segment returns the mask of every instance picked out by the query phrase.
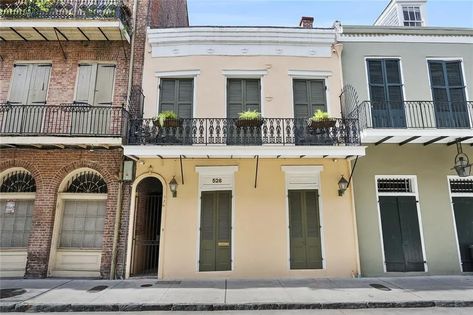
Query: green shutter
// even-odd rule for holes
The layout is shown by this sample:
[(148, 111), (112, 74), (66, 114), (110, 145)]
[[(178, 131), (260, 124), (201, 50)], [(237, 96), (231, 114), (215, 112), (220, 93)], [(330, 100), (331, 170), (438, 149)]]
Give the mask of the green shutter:
[(473, 245), (473, 197), (454, 197), (452, 199), (454, 207), (455, 220), (458, 240), (458, 244), (461, 258), (463, 272), (473, 272), (473, 255), (471, 252), (470, 246)]
[(227, 84), (227, 118), (238, 118), (239, 114), (240, 113), (245, 111), (254, 110), (261, 112), (261, 94), (260, 79), (228, 79)]
[(307, 118), (313, 115), (315, 111), (319, 110), (326, 111), (327, 109), (325, 84), (324, 80), (304, 80), (298, 79), (293, 81), (294, 110), (294, 118)]
[(115, 65), (104, 65), (100, 64), (97, 66), (97, 70), (95, 86), (95, 95), (93, 105), (97, 106), (112, 105), (113, 89), (115, 69)]
[(160, 89), (159, 112), (169, 111), (173, 111), (181, 118), (192, 118), (193, 114), (193, 79), (162, 79), (160, 83)]
[(200, 235), (200, 248), (199, 271), (222, 271), (231, 269), (231, 191), (215, 191), (213, 192), (201, 192), (201, 212)]
[(414, 196), (380, 196), (379, 199), (383, 239), (385, 258), (386, 270), (392, 272), (424, 271), (424, 264), (422, 251), (416, 200)]
[(213, 192), (201, 192), (201, 211), (200, 234), (200, 248), (199, 271), (211, 271), (215, 270), (215, 244), (216, 240), (214, 220), (214, 212), (215, 206), (214, 204), (215, 200)]
[(319, 269), (323, 267), (322, 260), (319, 212), (318, 201), (318, 194), (317, 190), (290, 190), (288, 193), (289, 202), (290, 244), (290, 265), (291, 269)]

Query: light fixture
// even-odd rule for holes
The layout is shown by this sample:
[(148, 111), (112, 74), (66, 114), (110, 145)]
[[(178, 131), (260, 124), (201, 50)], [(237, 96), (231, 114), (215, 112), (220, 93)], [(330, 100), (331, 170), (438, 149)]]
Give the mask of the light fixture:
[(338, 192), (339, 196), (343, 196), (343, 195), (347, 189), (349, 184), (349, 182), (345, 179), (343, 175), (342, 176), (338, 182), (339, 189)]
[(466, 154), (462, 152), (462, 149), (461, 142), (457, 142), (457, 155), (455, 156), (454, 167), (451, 169), (454, 169), (459, 177), (466, 177), (470, 176), (472, 164), (470, 162), (469, 164), (469, 159), (467, 155)]
[(173, 198), (175, 198), (177, 195), (177, 187), (178, 185), (177, 180), (176, 182), (174, 175), (172, 179), (169, 183), (169, 186), (172, 193)]

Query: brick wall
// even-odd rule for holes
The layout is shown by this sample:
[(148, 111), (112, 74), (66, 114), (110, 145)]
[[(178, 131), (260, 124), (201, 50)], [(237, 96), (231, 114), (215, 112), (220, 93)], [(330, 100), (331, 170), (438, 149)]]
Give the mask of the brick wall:
[(114, 96), (114, 105), (122, 105), (126, 100), (129, 68), (127, 58), (125, 58), (125, 51), (129, 60), (130, 55), (130, 46), (127, 42), (113, 41), (77, 41), (61, 42), (68, 59), (64, 59), (60, 46), (57, 42), (35, 41), (26, 42), (20, 41), (10, 41), (1, 43), (0, 54), (4, 59), (0, 64), (0, 103), (8, 100), (8, 94), (14, 63), (21, 61), (47, 61), (52, 62), (52, 67), (49, 85), (47, 103), (51, 104), (70, 103), (74, 101), (74, 96), (78, 66), (79, 62), (84, 61), (104, 61), (113, 62), (117, 64), (115, 77)]
[(30, 278), (37, 277), (46, 277), (48, 268), (50, 250), (56, 209), (57, 195), (60, 185), (69, 173), (79, 168), (86, 167), (98, 171), (104, 178), (108, 187), (108, 194), (106, 206), (106, 214), (102, 249), (101, 274), (104, 278), (109, 277), (113, 242), (114, 226), (117, 204), (117, 197), (119, 186), (118, 178), (122, 157), (122, 149), (105, 150), (97, 149), (93, 151), (72, 149), (51, 149), (47, 150), (29, 149), (11, 149), (0, 149), (0, 172), (13, 167), (22, 167), (31, 172), (35, 179), (37, 188), (31, 230), (29, 239), (26, 271), (25, 276)]

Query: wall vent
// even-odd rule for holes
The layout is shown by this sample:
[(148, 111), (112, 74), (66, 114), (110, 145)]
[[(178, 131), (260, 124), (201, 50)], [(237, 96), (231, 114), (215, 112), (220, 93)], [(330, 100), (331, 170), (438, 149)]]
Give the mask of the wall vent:
[(382, 178), (377, 180), (377, 188), (379, 193), (412, 193), (413, 191), (412, 179), (408, 178)]

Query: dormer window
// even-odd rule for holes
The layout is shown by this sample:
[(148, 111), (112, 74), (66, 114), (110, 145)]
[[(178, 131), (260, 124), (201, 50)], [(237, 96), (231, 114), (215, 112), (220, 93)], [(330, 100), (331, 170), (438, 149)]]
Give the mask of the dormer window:
[(417, 27), (421, 27), (422, 25), (422, 21), (421, 16), (420, 7), (416, 6), (404, 6), (403, 9), (404, 26)]

